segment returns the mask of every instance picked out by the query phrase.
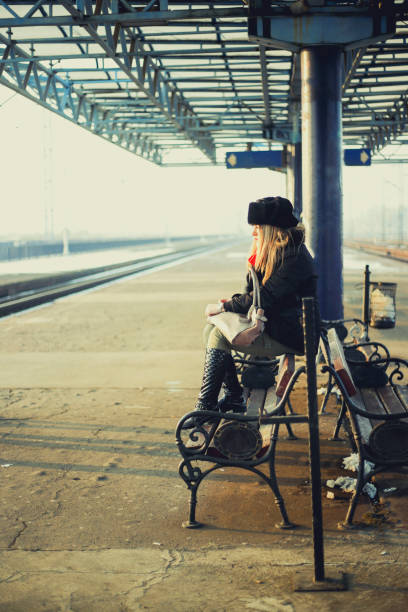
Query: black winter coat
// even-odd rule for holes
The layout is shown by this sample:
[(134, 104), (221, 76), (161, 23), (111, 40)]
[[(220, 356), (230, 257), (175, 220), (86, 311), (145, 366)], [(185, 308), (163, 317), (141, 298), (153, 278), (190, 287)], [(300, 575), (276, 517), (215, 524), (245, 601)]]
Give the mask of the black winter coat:
[[(306, 247), (303, 243), (298, 246), (286, 248), (282, 264), (278, 266), (263, 286), (261, 273), (257, 271), (260, 287), (261, 305), (268, 320), (265, 326), (265, 331), (274, 339), (300, 353), (304, 352), (302, 320), (302, 297), (316, 297), (317, 276), (313, 259)], [(231, 299), (224, 304), (224, 310), (241, 313), (247, 313), (252, 303), (252, 280), (248, 273), (245, 293), (233, 295)], [(316, 300), (316, 325), (317, 335), (320, 327), (318, 305)]]

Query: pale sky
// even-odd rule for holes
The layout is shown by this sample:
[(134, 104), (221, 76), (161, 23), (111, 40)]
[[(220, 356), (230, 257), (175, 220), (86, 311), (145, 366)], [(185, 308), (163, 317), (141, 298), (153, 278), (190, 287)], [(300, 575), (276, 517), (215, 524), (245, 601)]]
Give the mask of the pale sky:
[[(56, 238), (66, 227), (71, 234), (87, 233), (91, 236), (121, 236), (231, 233), (238, 231), (249, 231), (246, 221), (248, 201), (269, 195), (285, 195), (285, 174), (264, 169), (244, 170), (228, 170), (222, 167), (208, 167), (160, 168), (94, 135), (0, 85), (0, 108), (2, 195), (2, 221), (0, 239), (36, 234), (40, 237), (52, 224)], [(372, 235), (382, 233), (381, 226), (385, 224), (388, 238), (401, 233), (399, 210), (407, 193), (407, 165), (374, 165), (369, 168), (343, 168), (344, 231)], [(46, 208), (53, 208), (53, 218), (47, 217)], [(404, 231), (408, 226), (408, 210), (404, 220)]]

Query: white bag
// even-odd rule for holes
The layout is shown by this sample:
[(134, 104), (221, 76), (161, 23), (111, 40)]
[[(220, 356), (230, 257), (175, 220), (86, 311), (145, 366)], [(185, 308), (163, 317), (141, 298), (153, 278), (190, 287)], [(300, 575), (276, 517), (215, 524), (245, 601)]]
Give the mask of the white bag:
[(260, 306), (260, 291), (258, 279), (255, 270), (251, 264), (250, 269), (253, 285), (253, 303), (246, 315), (232, 312), (222, 312), (219, 314), (207, 317), (207, 321), (218, 328), (232, 345), (245, 347), (249, 346), (263, 333), (266, 320), (263, 309)]

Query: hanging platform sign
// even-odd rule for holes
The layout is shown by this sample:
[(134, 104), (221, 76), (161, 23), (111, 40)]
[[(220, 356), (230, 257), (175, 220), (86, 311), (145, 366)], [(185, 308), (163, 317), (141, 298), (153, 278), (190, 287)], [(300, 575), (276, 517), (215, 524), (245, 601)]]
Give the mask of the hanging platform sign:
[(263, 138), (277, 142), (281, 142), (286, 144), (295, 143), (299, 141), (297, 134), (295, 134), (293, 130), (288, 128), (263, 126), (262, 133)]
[(347, 166), (371, 166), (371, 149), (344, 149), (344, 164)]
[(267, 167), (276, 168), (281, 168), (283, 164), (283, 150), (275, 150), (269, 151), (244, 151), (226, 152), (226, 167), (229, 169), (233, 169), (237, 168), (246, 169)]

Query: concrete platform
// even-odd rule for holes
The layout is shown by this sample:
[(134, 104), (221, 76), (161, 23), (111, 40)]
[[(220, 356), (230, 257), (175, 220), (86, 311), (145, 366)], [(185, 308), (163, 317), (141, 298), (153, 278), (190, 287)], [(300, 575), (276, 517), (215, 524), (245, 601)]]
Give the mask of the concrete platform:
[[(201, 339), (204, 305), (241, 289), (248, 242), (227, 250), (215, 252), (163, 270), (133, 278), (0, 321), (0, 474), (2, 495), (0, 521), (0, 611), (15, 612), (38, 611), (122, 612), (137, 610), (205, 611), (260, 610), (283, 612), (325, 610), (387, 610), (407, 607), (407, 507), (408, 478), (388, 473), (378, 481), (384, 500), (376, 515), (366, 499), (358, 507), (359, 528), (349, 532), (338, 531), (337, 524), (345, 515), (348, 500), (323, 498), (326, 573), (342, 572), (348, 574), (348, 591), (341, 592), (295, 593), (296, 572), (305, 571), (312, 576), (313, 559), (307, 434), (304, 424), (296, 426), (297, 442), (282, 439), (278, 446), (278, 478), (295, 530), (282, 532), (274, 526), (279, 516), (270, 491), (252, 475), (241, 470), (220, 471), (200, 487), (197, 517), (207, 526), (195, 532), (180, 528), (188, 513), (188, 491), (178, 475), (179, 455), (173, 439), (177, 419), (193, 408), (200, 381), (203, 358)], [(373, 279), (398, 282), (396, 330), (372, 330), (372, 337), (383, 338), (393, 351), (406, 356), (408, 321), (402, 307), (408, 293), (406, 264), (346, 252), (346, 315), (360, 315), (364, 264), (370, 264)], [(328, 442), (337, 410), (333, 397), (327, 415), (321, 418), (322, 481), (342, 474), (341, 458), (349, 454), (347, 442)], [(305, 382), (301, 380), (294, 393), (295, 410), (306, 411)], [(383, 489), (397, 488), (387, 495)]]

